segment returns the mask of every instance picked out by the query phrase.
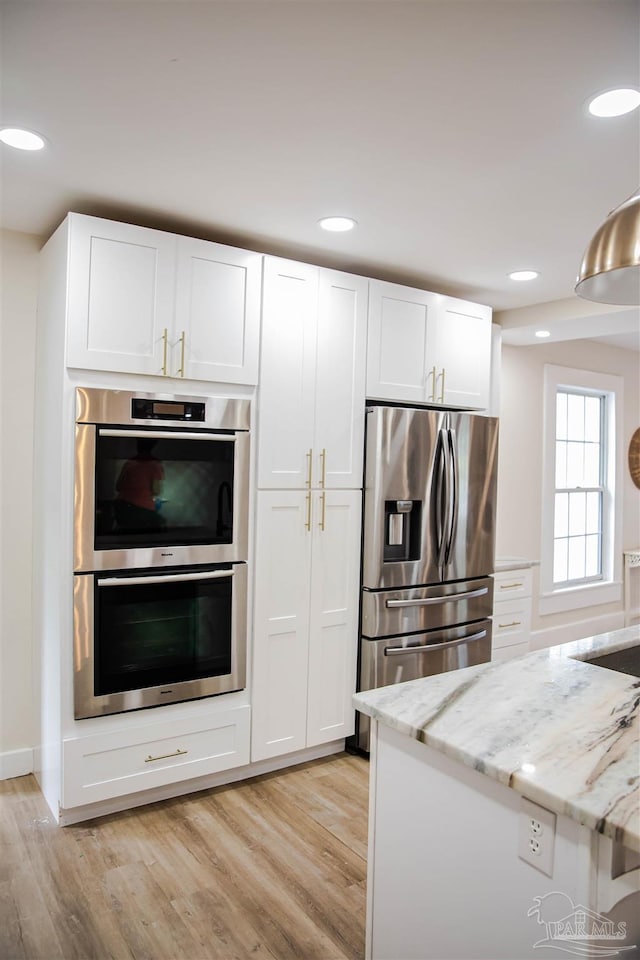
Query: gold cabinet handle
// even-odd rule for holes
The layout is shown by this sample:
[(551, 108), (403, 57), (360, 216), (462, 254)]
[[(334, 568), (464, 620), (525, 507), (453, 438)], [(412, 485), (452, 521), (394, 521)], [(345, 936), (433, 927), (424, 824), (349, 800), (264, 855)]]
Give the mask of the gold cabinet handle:
[[(437, 402), (444, 403), (445, 381), (445, 368), (442, 368), (441, 372), (436, 379), (441, 379), (441, 390), (440, 395)], [(434, 394), (434, 400), (436, 399)]]
[(434, 365), (431, 370), (427, 376), (427, 382), (431, 378), (432, 382), (432, 386), (431, 393), (428, 399), (431, 401), (435, 401), (436, 397), (436, 383), (437, 379), (436, 372), (436, 368)]
[(164, 328), (162, 339), (163, 341), (163, 354), (162, 373), (165, 377), (167, 374), (167, 361), (168, 339), (168, 332), (167, 328)]
[(306, 530), (309, 532), (311, 531), (311, 492), (306, 493), (307, 515), (305, 525)]
[(320, 497), (321, 503), (321, 519), (319, 523), (320, 530), (324, 532), (325, 528), (326, 501), (326, 494), (323, 490)]
[(321, 468), (321, 474), (320, 487), (323, 488), (325, 487), (326, 472), (326, 450), (327, 449), (323, 448), (320, 454)]
[(154, 756), (149, 755), (145, 760), (145, 763), (147, 763), (170, 758), (187, 754), (189, 750), (183, 749), (178, 749), (174, 752), (162, 755)]
[(510, 627), (522, 625), (520, 621), (513, 621), (513, 622), (501, 624), (498, 624), (498, 629), (502, 629)]
[(179, 341), (181, 345), (181, 357), (180, 366), (175, 376), (184, 377), (185, 363), (185, 341), (186, 337), (185, 332), (183, 330)]
[(306, 455), (307, 461), (307, 475), (306, 486), (310, 489), (312, 485), (312, 462), (313, 452), (311, 447)]
[(523, 582), (514, 582), (516, 583), (504, 584), (500, 584), (499, 587), (500, 590), (513, 589), (519, 588), (523, 586)]

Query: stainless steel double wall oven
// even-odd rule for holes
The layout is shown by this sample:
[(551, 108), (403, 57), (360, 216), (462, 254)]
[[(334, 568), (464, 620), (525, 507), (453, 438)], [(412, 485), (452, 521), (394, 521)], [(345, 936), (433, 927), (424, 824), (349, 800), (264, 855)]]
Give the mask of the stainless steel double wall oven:
[(74, 711), (77, 719), (182, 701), (243, 689), (246, 681), (246, 630), (249, 482), (250, 402), (244, 399), (173, 396), (78, 387), (76, 394), (74, 537)]

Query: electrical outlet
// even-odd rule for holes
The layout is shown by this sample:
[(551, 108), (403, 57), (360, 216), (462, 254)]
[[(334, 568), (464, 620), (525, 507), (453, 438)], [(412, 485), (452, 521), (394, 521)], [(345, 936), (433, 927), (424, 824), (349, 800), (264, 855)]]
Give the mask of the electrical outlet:
[(519, 857), (548, 876), (553, 877), (553, 864), (556, 824), (556, 815), (521, 796), (520, 807), (518, 837), (518, 853)]

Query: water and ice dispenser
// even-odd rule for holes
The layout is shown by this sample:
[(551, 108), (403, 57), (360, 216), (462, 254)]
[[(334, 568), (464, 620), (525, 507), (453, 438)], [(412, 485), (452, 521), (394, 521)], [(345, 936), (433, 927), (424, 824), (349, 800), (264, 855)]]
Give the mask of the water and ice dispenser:
[(386, 500), (385, 505), (385, 525), (384, 562), (417, 560), (420, 556), (421, 522), (422, 500)]

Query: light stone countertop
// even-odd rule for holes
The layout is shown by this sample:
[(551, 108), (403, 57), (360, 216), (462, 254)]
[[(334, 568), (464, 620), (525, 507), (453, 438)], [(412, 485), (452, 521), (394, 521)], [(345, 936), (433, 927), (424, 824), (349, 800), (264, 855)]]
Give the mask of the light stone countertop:
[(516, 557), (501, 557), (495, 559), (494, 568), (496, 573), (506, 571), (531, 568), (535, 566), (539, 566), (540, 561), (532, 560), (526, 558)]
[(580, 660), (640, 643), (640, 624), (620, 630), (515, 657), (355, 694), (354, 706), (368, 716), (426, 744), (500, 782), (546, 808), (575, 820), (640, 852), (640, 679)]

